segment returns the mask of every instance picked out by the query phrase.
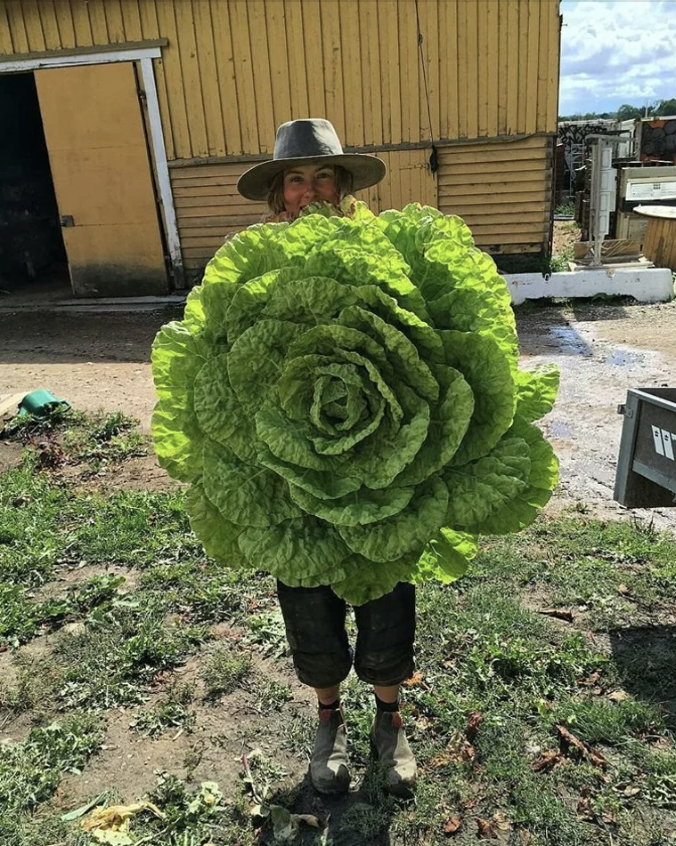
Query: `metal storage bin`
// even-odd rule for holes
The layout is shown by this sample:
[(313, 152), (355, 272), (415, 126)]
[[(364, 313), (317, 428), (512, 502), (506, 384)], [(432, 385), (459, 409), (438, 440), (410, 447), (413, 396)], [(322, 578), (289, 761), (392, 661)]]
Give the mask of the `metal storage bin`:
[(626, 403), (618, 408), (618, 412), (624, 415), (622, 434), (615, 482), (614, 499), (628, 508), (676, 506), (676, 388), (645, 388), (641, 389), (630, 389), (627, 393)]

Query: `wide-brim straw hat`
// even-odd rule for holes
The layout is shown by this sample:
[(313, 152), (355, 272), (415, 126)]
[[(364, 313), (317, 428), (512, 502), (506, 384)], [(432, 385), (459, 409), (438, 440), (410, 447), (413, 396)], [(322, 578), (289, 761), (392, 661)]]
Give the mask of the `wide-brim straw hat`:
[(283, 124), (278, 128), (272, 160), (257, 164), (245, 172), (237, 182), (238, 192), (247, 199), (259, 201), (268, 199), (272, 182), (279, 173), (293, 167), (319, 163), (340, 165), (352, 175), (352, 191), (357, 191), (375, 185), (386, 176), (386, 166), (384, 161), (373, 155), (344, 153), (341, 143), (333, 126), (328, 120), (312, 118), (294, 120)]

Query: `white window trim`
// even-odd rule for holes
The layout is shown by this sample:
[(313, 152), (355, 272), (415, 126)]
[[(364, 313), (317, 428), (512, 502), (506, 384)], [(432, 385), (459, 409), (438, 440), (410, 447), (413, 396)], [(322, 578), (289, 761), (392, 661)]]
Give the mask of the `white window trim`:
[(76, 54), (20, 59), (9, 61), (0, 61), (0, 73), (17, 73), (39, 70), (48, 68), (103, 64), (117, 62), (140, 61), (150, 126), (150, 139), (152, 144), (168, 248), (174, 275), (174, 283), (179, 288), (184, 286), (183, 267), (177, 222), (172, 193), (157, 91), (152, 60), (161, 57), (161, 48), (153, 47), (123, 49), (98, 53)]

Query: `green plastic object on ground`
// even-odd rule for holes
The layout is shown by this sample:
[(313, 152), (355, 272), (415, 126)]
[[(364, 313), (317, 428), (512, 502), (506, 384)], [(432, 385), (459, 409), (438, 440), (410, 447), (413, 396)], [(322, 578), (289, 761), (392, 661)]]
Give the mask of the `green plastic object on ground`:
[(19, 416), (24, 416), (29, 414), (37, 416), (48, 416), (59, 410), (64, 410), (71, 407), (70, 403), (53, 395), (48, 389), (38, 389), (27, 394), (19, 404)]

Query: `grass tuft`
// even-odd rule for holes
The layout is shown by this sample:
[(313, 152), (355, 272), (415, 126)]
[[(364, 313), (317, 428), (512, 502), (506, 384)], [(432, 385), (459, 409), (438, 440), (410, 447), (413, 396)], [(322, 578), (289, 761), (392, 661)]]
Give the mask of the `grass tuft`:
[(251, 660), (248, 656), (234, 651), (226, 647), (221, 647), (210, 655), (200, 675), (205, 687), (205, 698), (209, 700), (216, 700), (225, 695), (232, 693), (249, 674), (251, 670)]

